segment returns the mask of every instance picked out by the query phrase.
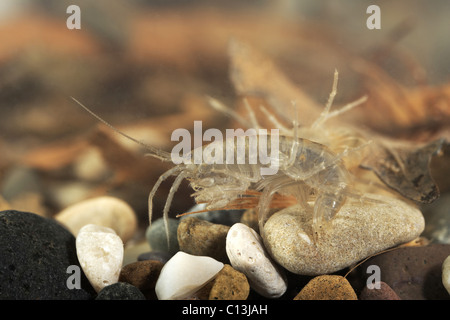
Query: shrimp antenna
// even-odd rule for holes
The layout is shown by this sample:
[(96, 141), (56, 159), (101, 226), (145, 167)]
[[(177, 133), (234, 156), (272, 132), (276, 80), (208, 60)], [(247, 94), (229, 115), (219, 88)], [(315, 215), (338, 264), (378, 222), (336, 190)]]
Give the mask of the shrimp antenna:
[(315, 127), (319, 125), (325, 121), (328, 117), (329, 113), (335, 97), (337, 93), (338, 77), (338, 73), (337, 69), (335, 69), (333, 83), (332, 87), (332, 91), (331, 91), (326, 105), (324, 109), (319, 117), (311, 127)]
[(151, 152), (148, 155), (159, 159), (163, 161), (170, 161), (171, 157), (171, 154), (167, 152), (151, 146), (144, 143), (130, 136), (116, 128), (112, 125), (103, 119), (91, 110), (76, 99), (72, 97), (70, 98), (73, 100), (86, 111), (98, 120), (110, 128), (117, 133), (130, 140), (142, 146)]
[(364, 96), (357, 100), (348, 104), (341, 108), (337, 110), (330, 112), (330, 110), (337, 92), (338, 78), (338, 72), (335, 68), (332, 90), (330, 94), (326, 105), (324, 109), (317, 120), (312, 124), (311, 128), (316, 128), (321, 125), (329, 119), (335, 117), (352, 109), (357, 106), (358, 106), (367, 101), (367, 96)]

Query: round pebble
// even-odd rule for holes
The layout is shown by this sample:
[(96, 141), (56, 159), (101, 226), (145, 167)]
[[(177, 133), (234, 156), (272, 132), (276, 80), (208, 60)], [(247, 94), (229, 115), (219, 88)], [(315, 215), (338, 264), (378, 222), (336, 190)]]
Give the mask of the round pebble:
[(122, 240), (125, 243), (134, 236), (137, 228), (137, 219), (134, 210), (124, 201), (115, 197), (103, 196), (82, 201), (68, 207), (57, 214), (54, 218), (64, 225), (76, 236), (82, 227), (86, 225), (91, 224), (107, 227), (113, 229)]
[(295, 300), (358, 300), (355, 292), (349, 282), (344, 277), (337, 275), (322, 275), (316, 277), (309, 281), (307, 285), (302, 289), (294, 299)]
[(278, 298), (282, 296), (287, 289), (287, 285), (286, 278), (283, 271), (275, 265), (265, 250), (260, 237), (253, 229), (241, 223), (236, 223), (229, 230), (226, 240), (226, 251), (232, 266), (237, 270), (246, 275), (252, 289), (253, 289), (261, 295), (268, 298)]
[(138, 288), (128, 283), (119, 282), (112, 284), (105, 287), (97, 294), (96, 300), (146, 300), (144, 295)]
[(164, 220), (163, 218), (159, 218), (152, 222), (150, 226), (147, 229), (145, 235), (150, 247), (154, 251), (160, 251), (167, 252), (172, 255), (173, 255), (180, 250), (177, 238), (177, 232), (178, 226), (180, 221), (178, 219), (168, 218), (169, 234), (169, 241), (170, 247), (169, 249), (167, 238)]
[(219, 271), (223, 268), (224, 264), (212, 258), (203, 256), (195, 256), (179, 251), (165, 264), (161, 271), (155, 287), (156, 294), (159, 300), (175, 300), (188, 298), (216, 276)]
[(100, 226), (92, 225), (86, 225), (80, 230), (76, 239), (76, 245), (77, 255), (81, 266), (85, 274), (97, 293), (103, 288), (114, 283), (118, 282), (120, 271), (122, 266), (124, 250), (122, 241), (112, 229)]
[(444, 261), (442, 267), (442, 281), (444, 286), (449, 294), (450, 294), (450, 254)]
[(249, 297), (250, 287), (247, 278), (244, 274), (236, 270), (226, 263), (221, 271), (220, 271), (212, 282), (212, 285), (209, 294), (209, 300), (245, 300)]
[(20, 195), (25, 193), (29, 193), (40, 192), (42, 189), (42, 184), (37, 173), (34, 169), (28, 167), (20, 166), (15, 166), (4, 172), (2, 176), (1, 193), (4, 198), (9, 201)]
[(180, 223), (177, 231), (180, 250), (187, 253), (200, 256), (208, 256), (225, 263), (228, 262), (227, 254), (225, 249), (227, 232), (231, 227), (219, 224), (215, 224), (204, 220), (193, 217), (188, 217), (190, 218), (183, 219)]
[(449, 299), (450, 297), (443, 284), (442, 271), (442, 266), (445, 260), (450, 254), (450, 244), (431, 244), (424, 246), (402, 247), (391, 251), (380, 254), (369, 259), (358, 267), (363, 274), (363, 278), (367, 279), (370, 275), (366, 270), (372, 265), (378, 266), (382, 281), (386, 282), (397, 294), (403, 300), (440, 300)]
[(370, 288), (366, 285), (359, 296), (360, 300), (401, 300), (400, 298), (395, 292), (389, 285), (382, 281), (379, 281), (379, 288)]
[[(91, 299), (95, 296), (95, 292), (82, 271), (77, 258), (75, 243), (75, 237), (66, 229), (52, 219), (44, 218), (35, 214), (10, 210), (0, 212), (0, 299), (9, 300), (82, 300)], [(72, 266), (73, 271), (67, 269)]]
[(424, 218), (419, 210), (398, 199), (374, 195), (380, 202), (364, 202), (347, 200), (328, 228), (321, 231), (316, 242), (312, 236), (312, 213), (303, 209), (299, 206), (293, 206), (280, 211), (269, 218), (264, 227), (263, 239), (267, 249), (275, 260), (292, 273), (311, 276), (332, 273), (343, 269), (373, 254), (394, 246), (411, 241), (419, 236), (424, 228)]
[(130, 284), (134, 286), (140, 290), (146, 297), (153, 297), (156, 283), (164, 263), (154, 260), (147, 260), (145, 261), (138, 261), (124, 266), (121, 271), (119, 278), (119, 282), (125, 282)]

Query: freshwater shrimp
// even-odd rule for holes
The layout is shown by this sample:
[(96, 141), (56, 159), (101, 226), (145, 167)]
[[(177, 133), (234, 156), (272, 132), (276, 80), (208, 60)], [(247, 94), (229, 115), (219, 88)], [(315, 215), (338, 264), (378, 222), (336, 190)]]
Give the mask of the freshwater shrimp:
[[(194, 192), (192, 195), (198, 203), (206, 203), (206, 211), (226, 208), (244, 199), (249, 195), (261, 194), (257, 205), (260, 228), (262, 233), (264, 224), (268, 217), (271, 201), (277, 193), (292, 198), (306, 208), (309, 201), (314, 201), (312, 225), (313, 239), (316, 239), (321, 227), (334, 218), (346, 200), (351, 184), (351, 177), (343, 162), (343, 158), (351, 148), (346, 148), (342, 153), (336, 153), (325, 145), (300, 137), (297, 119), (294, 119), (291, 130), (276, 122), (275, 118), (266, 113), (272, 121), (284, 132), (292, 135), (280, 135), (276, 153), (272, 155), (273, 146), (267, 145), (271, 154), (271, 160), (276, 161), (278, 165), (278, 171), (274, 174), (265, 176), (261, 174), (262, 163), (252, 164), (248, 162), (239, 165), (236, 160), (233, 164), (202, 163), (198, 164), (187, 161), (176, 165), (162, 174), (158, 179), (149, 194), (148, 199), (148, 205), (149, 225), (152, 221), (153, 207), (153, 199), (159, 187), (163, 181), (172, 176), (176, 177), (171, 187), (164, 206), (163, 213), (166, 234), (169, 242), (169, 235), (168, 223), (170, 206), (175, 193), (184, 179), (188, 180)], [(72, 98), (75, 102), (100, 121), (121, 135), (143, 146), (149, 151), (148, 155), (164, 161), (172, 161), (171, 153), (147, 145), (120, 131), (78, 101)], [(365, 101), (361, 99), (344, 107), (340, 112), (329, 112), (333, 98), (336, 93), (337, 77), (336, 71), (332, 92), (324, 111), (314, 125), (320, 125), (328, 119), (348, 110)], [(230, 109), (211, 98), (210, 102), (211, 106), (231, 115), (240, 121), (255, 128), (260, 127), (249, 108), (250, 122), (242, 119)], [(203, 153), (204, 148), (213, 144), (220, 144), (222, 148), (226, 148), (229, 141), (223, 140), (199, 147)], [(255, 137), (245, 136), (245, 151), (249, 150), (250, 139)], [(258, 142), (263, 137), (257, 136)], [(195, 153), (197, 149), (193, 149), (191, 154)], [(246, 156), (248, 161), (249, 152)]]
[[(282, 133), (279, 144), (279, 153), (280, 169), (278, 174), (264, 177), (257, 181), (254, 186), (255, 190), (262, 192), (258, 203), (259, 231), (263, 232), (263, 226), (268, 217), (272, 198), (278, 194), (282, 194), (292, 198), (305, 209), (310, 210), (308, 202), (314, 202), (312, 210), (312, 237), (316, 241), (321, 227), (327, 228), (329, 222), (334, 218), (346, 201), (348, 196), (362, 198), (360, 193), (352, 189), (354, 178), (348, 169), (357, 167), (365, 153), (361, 151), (372, 142), (366, 139), (363, 135), (352, 129), (346, 128), (323, 128), (324, 123), (328, 120), (350, 110), (366, 101), (367, 97), (363, 97), (335, 111), (330, 111), (335, 96), (337, 92), (338, 74), (336, 69), (334, 76), (333, 87), (324, 110), (316, 121), (310, 126), (299, 128), (296, 118), (292, 123), (292, 128), (287, 128), (262, 106), (261, 110), (266, 116)], [(250, 118), (249, 122), (241, 118), (232, 110), (215, 100), (210, 98), (211, 105), (216, 109), (231, 116), (244, 126), (259, 127), (255, 117), (247, 102), (244, 101)]]

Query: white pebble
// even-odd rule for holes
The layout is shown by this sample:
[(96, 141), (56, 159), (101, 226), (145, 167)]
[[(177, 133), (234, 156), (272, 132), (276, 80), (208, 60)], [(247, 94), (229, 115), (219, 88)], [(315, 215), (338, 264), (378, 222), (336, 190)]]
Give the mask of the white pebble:
[(80, 230), (76, 239), (76, 244), (77, 256), (84, 273), (90, 282), (94, 289), (98, 292), (104, 287), (118, 282), (119, 275), (122, 265), (124, 253), (123, 243), (120, 237), (110, 228), (90, 224), (85, 226)]
[(113, 229), (125, 244), (135, 234), (137, 226), (137, 219), (134, 210), (124, 201), (115, 197), (103, 196), (82, 201), (68, 207), (56, 215), (54, 218), (64, 225), (76, 236), (81, 228), (86, 225), (91, 224), (107, 227)]
[(444, 286), (450, 295), (450, 256), (448, 256), (444, 261), (442, 267), (442, 281)]
[(261, 237), (251, 228), (241, 223), (236, 223), (230, 229), (227, 235), (226, 244), (226, 251), (232, 265), (235, 269), (243, 273), (247, 276), (251, 287), (258, 293), (267, 298), (277, 298), (284, 294), (287, 288), (287, 284), (285, 276), (282, 270), (276, 267), (267, 253), (263, 245)]
[(159, 300), (175, 300), (184, 299), (189, 297), (217, 275), (218, 272), (223, 268), (224, 264), (212, 258), (204, 256), (199, 256), (191, 255), (181, 251), (179, 251), (165, 264), (161, 271), (155, 287), (156, 294)]

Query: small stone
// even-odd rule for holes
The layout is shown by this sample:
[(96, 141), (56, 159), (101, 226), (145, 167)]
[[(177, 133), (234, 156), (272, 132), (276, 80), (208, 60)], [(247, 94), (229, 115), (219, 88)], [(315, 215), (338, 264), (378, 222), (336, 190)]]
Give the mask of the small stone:
[(212, 285), (209, 294), (209, 300), (246, 300), (248, 296), (250, 291), (250, 287), (246, 276), (229, 265), (225, 264), (224, 268), (217, 274), (216, 278), (212, 281)]
[(147, 229), (145, 235), (150, 247), (154, 251), (160, 251), (167, 252), (172, 255), (179, 251), (179, 246), (177, 238), (177, 231), (178, 225), (180, 221), (178, 219), (168, 218), (169, 233), (169, 237), (170, 249), (168, 246), (166, 231), (163, 217), (152, 222), (150, 226)]
[(10, 201), (21, 194), (26, 193), (34, 193), (42, 191), (42, 184), (36, 170), (25, 166), (15, 166), (3, 173), (2, 177), (1, 192), (0, 192), (5, 199), (5, 200)]
[(33, 213), (10, 210), (0, 212), (0, 300), (84, 300), (94, 298), (96, 294), (80, 267), (76, 252), (75, 238), (68, 230), (52, 219), (42, 217)]
[(169, 254), (168, 252), (156, 251), (148, 251), (150, 252), (146, 252), (139, 255), (137, 260), (140, 261), (151, 260), (155, 260), (160, 262), (164, 264), (168, 261), (170, 260), (170, 258), (174, 255)]
[(118, 282), (120, 271), (122, 266), (124, 250), (122, 240), (113, 230), (109, 228), (90, 224), (85, 226), (80, 230), (76, 239), (76, 245), (77, 255), (81, 266), (85, 274), (96, 291), (98, 292), (106, 286)]
[(275, 265), (265, 250), (260, 237), (253, 229), (241, 223), (236, 223), (229, 230), (226, 240), (226, 251), (233, 268), (241, 272), (246, 275), (250, 284), (251, 288), (266, 298), (278, 298), (284, 294), (287, 289), (287, 284), (284, 272)]
[(159, 300), (175, 300), (188, 298), (216, 276), (221, 269), (223, 268), (224, 264), (212, 258), (203, 256), (195, 256), (179, 251), (165, 264), (161, 271), (155, 287), (156, 294)]
[(125, 243), (132, 238), (136, 231), (137, 225), (137, 219), (134, 210), (124, 201), (115, 197), (105, 196), (95, 198), (82, 201), (68, 207), (57, 214), (54, 218), (64, 225), (76, 236), (82, 227), (86, 225), (91, 224), (102, 226), (113, 229), (122, 240)]
[(357, 296), (354, 290), (348, 281), (344, 277), (336, 275), (322, 275), (316, 277), (309, 281), (307, 285), (298, 293), (294, 300), (357, 300)]
[[(14, 166), (2, 173), (1, 188), (0, 193), (4, 200), (3, 204), (0, 198), (0, 210), (17, 210), (23, 212), (31, 212), (45, 217), (49, 217), (48, 210), (45, 205), (44, 196), (44, 188), (40, 178), (36, 169), (21, 165), (17, 166)], [(4, 207), (2, 209), (2, 203)]]
[(92, 182), (98, 182), (102, 180), (111, 175), (111, 171), (106, 164), (101, 152), (98, 148), (93, 146), (88, 148), (75, 159), (73, 163), (73, 167), (74, 175), (79, 179)]
[(192, 217), (184, 219), (179, 224), (177, 233), (180, 250), (187, 253), (200, 256), (208, 256), (225, 263), (228, 262), (227, 254), (225, 249), (227, 232), (231, 228), (225, 225), (215, 224), (207, 221)]
[(125, 282), (130, 284), (134, 286), (140, 290), (146, 297), (153, 297), (155, 288), (156, 282), (160, 274), (163, 264), (162, 262), (153, 260), (148, 260), (144, 261), (138, 261), (124, 266), (121, 271), (119, 278), (119, 282)]
[(380, 288), (370, 288), (366, 286), (365, 286), (360, 295), (360, 300), (401, 300), (400, 298), (395, 292), (389, 285), (382, 281), (379, 281)]
[(444, 261), (442, 267), (442, 281), (444, 286), (449, 294), (450, 294), (450, 254)]
[(424, 228), (424, 218), (419, 210), (400, 200), (384, 196), (372, 195), (381, 202), (364, 201), (348, 199), (336, 216), (330, 223), (331, 225), (318, 234), (318, 240), (314, 243), (311, 232), (312, 213), (303, 209), (299, 206), (292, 206), (278, 212), (269, 218), (264, 227), (263, 239), (267, 249), (277, 262), (292, 273), (312, 276), (336, 272), (356, 263), (373, 254), (397, 245), (408, 242), (418, 237)]
[(358, 267), (366, 278), (371, 275), (365, 273), (370, 265), (375, 265), (379, 267), (381, 280), (389, 285), (397, 294), (403, 300), (436, 300), (449, 299), (450, 297), (442, 282), (442, 266), (444, 261), (450, 254), (450, 244), (431, 244), (426, 246), (410, 247), (403, 247), (387, 252), (378, 255), (371, 258)]
[(128, 283), (120, 282), (115, 283), (104, 287), (98, 294), (95, 300), (146, 300), (144, 294), (136, 287)]

